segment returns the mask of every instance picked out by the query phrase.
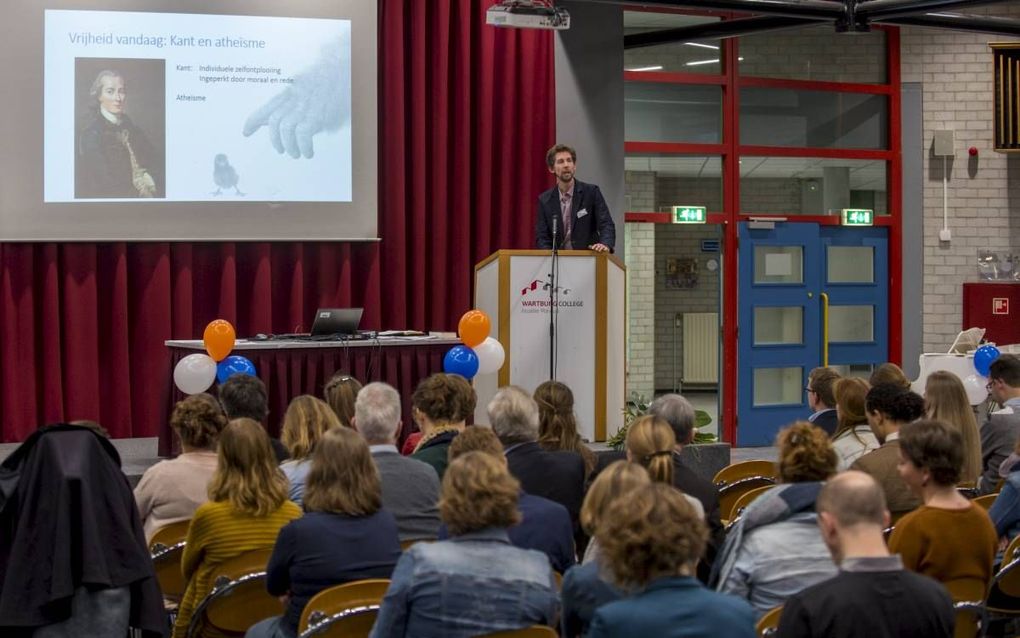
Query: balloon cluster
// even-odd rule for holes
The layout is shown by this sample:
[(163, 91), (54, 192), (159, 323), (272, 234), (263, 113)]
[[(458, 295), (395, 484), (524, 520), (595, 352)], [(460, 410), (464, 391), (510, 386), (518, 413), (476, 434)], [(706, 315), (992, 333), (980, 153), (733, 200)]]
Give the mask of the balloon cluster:
[(182, 392), (189, 395), (204, 392), (216, 381), (222, 384), (230, 377), (236, 374), (255, 375), (255, 366), (248, 358), (238, 355), (230, 355), (236, 340), (235, 328), (224, 319), (218, 319), (208, 323), (203, 335), (203, 341), (207, 354), (192, 354), (185, 357), (176, 365), (173, 375), (176, 387)]
[(451, 348), (444, 357), (443, 368), (446, 373), (457, 374), (469, 380), (478, 374), (490, 374), (500, 370), (505, 360), (505, 350), (498, 340), (489, 336), (491, 321), (484, 311), (474, 309), (465, 313), (459, 321), (458, 332), (463, 344)]
[(970, 404), (976, 405), (984, 401), (988, 394), (987, 385), (990, 366), (1001, 354), (998, 348), (992, 345), (982, 345), (974, 352), (973, 363), (977, 375), (971, 374), (962, 379)]

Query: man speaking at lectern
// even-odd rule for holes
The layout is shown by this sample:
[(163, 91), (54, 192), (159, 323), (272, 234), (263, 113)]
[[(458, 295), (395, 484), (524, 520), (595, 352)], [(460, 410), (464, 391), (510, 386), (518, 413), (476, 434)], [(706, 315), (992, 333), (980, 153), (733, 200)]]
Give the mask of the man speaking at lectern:
[(538, 199), (538, 212), (536, 226), (536, 246), (541, 249), (552, 249), (555, 223), (557, 247), (561, 249), (588, 249), (598, 252), (612, 252), (615, 244), (615, 226), (606, 202), (598, 186), (575, 180), (576, 151), (567, 145), (557, 144), (547, 152), (546, 161), (550, 172), (556, 176), (556, 186), (542, 193)]

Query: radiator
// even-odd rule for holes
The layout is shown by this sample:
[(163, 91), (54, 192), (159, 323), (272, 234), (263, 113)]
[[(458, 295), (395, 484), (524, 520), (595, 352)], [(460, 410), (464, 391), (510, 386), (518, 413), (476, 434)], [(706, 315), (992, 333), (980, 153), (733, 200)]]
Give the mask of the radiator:
[(719, 313), (683, 313), (683, 374), (682, 381), (686, 384), (695, 383), (718, 384), (719, 329)]

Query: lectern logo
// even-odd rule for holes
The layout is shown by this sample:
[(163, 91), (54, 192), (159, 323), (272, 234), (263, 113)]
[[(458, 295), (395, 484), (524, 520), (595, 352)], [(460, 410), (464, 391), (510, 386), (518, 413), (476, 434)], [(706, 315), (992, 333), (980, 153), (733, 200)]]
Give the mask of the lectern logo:
[[(552, 286), (549, 281), (535, 279), (521, 290), (521, 313), (548, 313), (550, 306), (549, 293)], [(584, 303), (583, 299), (571, 298), (572, 288), (565, 286), (557, 286), (556, 291), (559, 298), (555, 304), (558, 309), (583, 307)]]

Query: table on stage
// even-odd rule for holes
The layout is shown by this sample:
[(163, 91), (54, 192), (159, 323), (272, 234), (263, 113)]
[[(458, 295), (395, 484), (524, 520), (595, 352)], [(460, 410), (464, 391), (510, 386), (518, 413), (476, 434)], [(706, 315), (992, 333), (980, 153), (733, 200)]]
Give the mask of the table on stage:
[[(397, 389), (401, 396), (403, 425), (400, 436), (401, 443), (414, 427), (411, 415), (411, 395), (420, 380), (443, 369), (443, 357), (452, 346), (461, 344), (460, 340), (428, 337), (387, 337), (379, 339), (336, 341), (280, 340), (238, 340), (231, 354), (238, 354), (251, 360), (260, 379), (266, 384), (269, 404), (268, 429), (273, 436), (279, 436), (279, 429), (289, 401), (300, 394), (308, 394), (322, 398), (324, 385), (337, 370), (349, 373), (363, 384), (382, 380)], [(159, 454), (166, 457), (171, 451), (172, 438), (168, 422), (174, 403), (185, 396), (171, 383), (165, 395), (165, 425), (160, 431)], [(202, 340), (170, 340), (165, 342), (170, 352), (170, 380), (174, 368), (181, 359), (190, 354), (205, 353)], [(208, 392), (215, 394), (217, 383)]]

